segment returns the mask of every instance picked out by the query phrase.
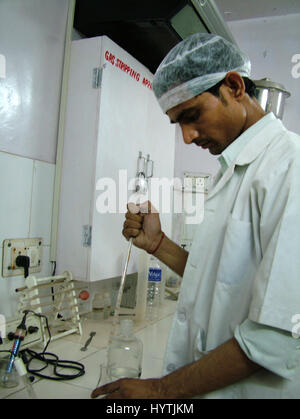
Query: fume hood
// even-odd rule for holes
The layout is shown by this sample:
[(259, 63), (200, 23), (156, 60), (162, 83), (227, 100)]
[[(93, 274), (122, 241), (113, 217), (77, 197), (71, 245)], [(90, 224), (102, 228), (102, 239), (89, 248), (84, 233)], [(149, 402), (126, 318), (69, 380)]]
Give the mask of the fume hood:
[[(126, 204), (130, 202), (136, 189), (136, 177), (141, 155), (154, 162), (153, 179), (172, 179), (174, 174), (175, 128), (161, 110), (152, 90), (152, 74), (148, 69), (106, 36), (72, 41), (63, 159), (58, 234), (57, 261), (57, 272), (71, 271), (75, 280), (92, 282), (117, 277), (121, 275), (128, 243), (122, 235), (123, 225), (127, 209)], [(155, 205), (159, 211), (166, 235), (171, 235), (172, 216), (170, 211)], [(137, 273), (139, 258), (137, 248), (134, 248), (128, 269), (128, 274)]]
[(87, 0), (77, 0), (75, 15), (74, 26), (85, 37), (107, 36), (127, 51), (151, 71), (155, 72), (157, 67), (169, 50), (181, 40), (195, 32), (217, 33), (230, 41), (235, 42), (226, 23), (223, 19), (214, 1), (210, 0), (153, 0), (149, 2), (138, 0), (111, 0), (107, 1)]

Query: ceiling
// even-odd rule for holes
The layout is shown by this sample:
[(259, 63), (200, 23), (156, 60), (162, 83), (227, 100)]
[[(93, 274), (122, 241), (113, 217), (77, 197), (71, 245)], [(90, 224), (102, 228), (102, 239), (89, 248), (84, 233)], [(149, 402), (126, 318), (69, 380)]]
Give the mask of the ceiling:
[(300, 0), (214, 0), (223, 18), (227, 21), (250, 19), (262, 17), (284, 16), (284, 15), (300, 13)]
[[(92, 37), (106, 35), (141, 62), (154, 73), (162, 60), (172, 47), (176, 45), (182, 38), (174, 29), (170, 23), (171, 18), (175, 16), (187, 4), (193, 7), (192, 2), (196, 0), (80, 0), (76, 0), (76, 6), (74, 22), (74, 28), (86, 37)], [(300, 13), (300, 0), (215, 0), (215, 4), (219, 9), (224, 21), (228, 21)], [(191, 31), (192, 22), (184, 20), (185, 31)], [(197, 0), (203, 2), (214, 2), (211, 0)], [(207, 29), (204, 22), (202, 21), (204, 31)]]
[(75, 13), (74, 26), (79, 32), (87, 37), (93, 37), (102, 35), (106, 35), (154, 72), (161, 61), (171, 48), (177, 44), (181, 39), (170, 26), (169, 19), (177, 13), (188, 1), (186, 0), (153, 0), (149, 1), (141, 0), (77, 0)]

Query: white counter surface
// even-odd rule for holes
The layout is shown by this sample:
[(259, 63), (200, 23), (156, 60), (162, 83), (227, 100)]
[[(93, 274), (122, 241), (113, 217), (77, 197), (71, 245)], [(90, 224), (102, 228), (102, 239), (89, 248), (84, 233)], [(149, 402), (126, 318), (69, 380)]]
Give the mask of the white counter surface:
[[(106, 351), (112, 320), (112, 318), (105, 320), (94, 320), (87, 317), (82, 317), (83, 336), (70, 335), (52, 342), (46, 351), (56, 354), (60, 359), (77, 361), (83, 364), (86, 372), (84, 376), (68, 381), (54, 381), (47, 379), (36, 378), (33, 387), (38, 399), (89, 399), (92, 391), (97, 385), (100, 375), (100, 365), (106, 363)], [(161, 374), (164, 354), (168, 336), (173, 316), (177, 303), (166, 299), (161, 311), (159, 320), (153, 324), (149, 324), (142, 322), (135, 324), (135, 333), (143, 342), (144, 349), (143, 354), (142, 378), (159, 377)], [(18, 388), (8, 389), (0, 388), (0, 399), (28, 399), (28, 394), (21, 383)], [(97, 332), (86, 352), (80, 350), (84, 345), (92, 331)], [(51, 374), (51, 369), (42, 372), (46, 374)], [(72, 373), (65, 369), (64, 373)], [(34, 349), (41, 352), (41, 348)]]

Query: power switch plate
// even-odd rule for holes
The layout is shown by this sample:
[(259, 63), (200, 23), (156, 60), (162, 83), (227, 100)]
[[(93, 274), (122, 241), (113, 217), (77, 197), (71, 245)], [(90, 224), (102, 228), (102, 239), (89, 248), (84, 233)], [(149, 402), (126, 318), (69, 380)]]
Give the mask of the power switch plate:
[(21, 275), (24, 275), (24, 268), (19, 268), (16, 264), (16, 258), (19, 256), (28, 256), (30, 259), (29, 274), (36, 273), (41, 271), (42, 261), (42, 238), (33, 238), (29, 239), (8, 239), (4, 240), (3, 245), (2, 277), (9, 277)]
[(208, 190), (210, 186), (211, 179), (211, 175), (210, 174), (198, 173), (191, 173), (185, 172), (184, 175), (184, 186), (186, 191), (201, 193), (205, 193), (209, 191)]

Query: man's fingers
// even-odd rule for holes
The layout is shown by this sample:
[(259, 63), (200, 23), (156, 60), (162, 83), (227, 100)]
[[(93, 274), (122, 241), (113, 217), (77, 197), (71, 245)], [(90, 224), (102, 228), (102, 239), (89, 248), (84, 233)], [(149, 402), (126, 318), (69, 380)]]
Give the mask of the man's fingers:
[(125, 216), (126, 219), (123, 225), (123, 229), (122, 233), (124, 237), (128, 240), (132, 237), (137, 237), (140, 233), (142, 229), (143, 223), (143, 216), (127, 212)]
[(128, 240), (132, 237), (137, 237), (140, 233), (140, 229), (126, 228), (126, 229), (124, 228), (122, 232), (123, 236)]
[(127, 204), (127, 208), (130, 213), (134, 214), (138, 214), (140, 211), (139, 205), (134, 204), (136, 203), (130, 202)]
[(150, 201), (145, 201), (145, 202), (138, 204), (133, 203), (131, 202), (127, 204), (128, 211), (132, 214), (136, 214), (140, 213), (143, 214), (158, 213), (157, 209), (154, 207)]
[(158, 213), (158, 212), (155, 207), (154, 207), (150, 201), (143, 202), (145, 203), (140, 204), (140, 212), (143, 214)]
[(125, 215), (126, 220), (130, 220), (135, 221), (141, 223), (143, 223), (143, 217), (142, 215), (134, 214), (133, 214), (129, 212), (128, 211)]
[(101, 395), (106, 395), (114, 392), (118, 390), (119, 389), (119, 385), (116, 385), (116, 383), (108, 383), (94, 390), (91, 395), (91, 398), (95, 398)]
[(142, 224), (138, 221), (132, 220), (126, 220), (124, 223), (124, 229), (131, 228), (137, 229), (141, 229), (142, 228)]

